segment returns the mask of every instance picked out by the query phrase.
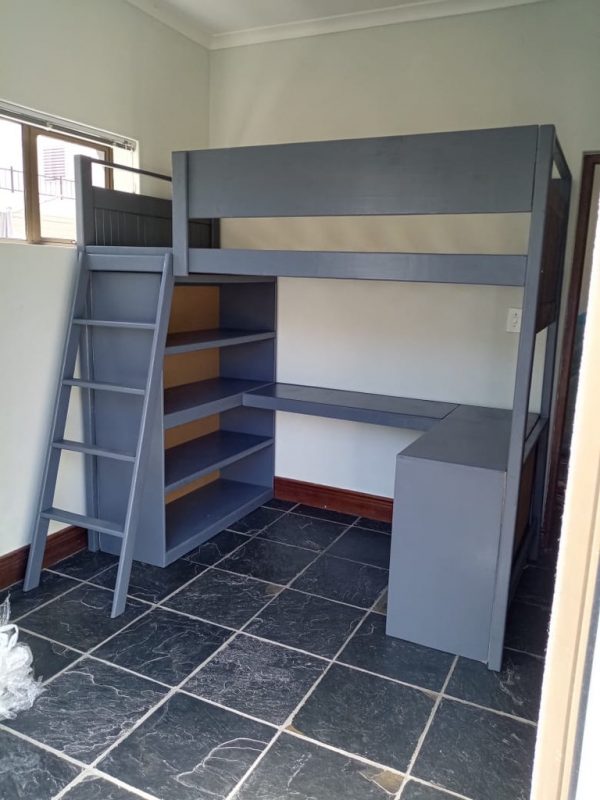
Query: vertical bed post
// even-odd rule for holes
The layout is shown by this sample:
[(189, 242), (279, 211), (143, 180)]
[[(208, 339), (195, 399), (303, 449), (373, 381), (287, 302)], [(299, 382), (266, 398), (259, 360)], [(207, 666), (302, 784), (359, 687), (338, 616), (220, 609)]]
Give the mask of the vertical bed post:
[(545, 125), (539, 127), (535, 168), (525, 283), (523, 299), (522, 326), (519, 340), (505, 491), (504, 509), (501, 527), (494, 594), (491, 611), (490, 636), (488, 655), (488, 668), (497, 671), (501, 670), (504, 638), (504, 631), (509, 597), (510, 581), (527, 424), (537, 324), (537, 315), (547, 212), (547, 202), (552, 173), (555, 133), (554, 126)]
[(173, 152), (172, 161), (172, 173), (173, 177), (172, 200), (173, 242), (173, 272), (175, 277), (189, 276), (189, 216), (188, 193), (188, 152)]

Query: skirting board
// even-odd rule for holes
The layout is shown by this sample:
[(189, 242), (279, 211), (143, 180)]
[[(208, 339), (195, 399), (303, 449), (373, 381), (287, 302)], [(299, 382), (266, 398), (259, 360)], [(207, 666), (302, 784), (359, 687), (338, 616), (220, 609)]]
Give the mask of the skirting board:
[(339, 488), (321, 485), (285, 478), (275, 477), (274, 488), (275, 498), (280, 499), (365, 517), (386, 522), (392, 522), (393, 499)]
[[(46, 567), (54, 565), (59, 561), (87, 547), (87, 534), (85, 530), (76, 526), (71, 526), (48, 536), (43, 565)], [(23, 579), (26, 568), (29, 546), (25, 546), (0, 557), (0, 590), (5, 588), (18, 581)]]

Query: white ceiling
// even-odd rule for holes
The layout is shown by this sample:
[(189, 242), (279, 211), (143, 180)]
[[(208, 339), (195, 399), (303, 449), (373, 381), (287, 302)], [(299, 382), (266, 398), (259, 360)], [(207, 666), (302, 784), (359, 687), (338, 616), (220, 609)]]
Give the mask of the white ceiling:
[(399, 0), (387, 3), (383, 0), (127, 0), (133, 5), (193, 40), (211, 49), (218, 49), (262, 42), (316, 35), (353, 29), (379, 26), (444, 16), (470, 13), (538, 2), (543, 0)]

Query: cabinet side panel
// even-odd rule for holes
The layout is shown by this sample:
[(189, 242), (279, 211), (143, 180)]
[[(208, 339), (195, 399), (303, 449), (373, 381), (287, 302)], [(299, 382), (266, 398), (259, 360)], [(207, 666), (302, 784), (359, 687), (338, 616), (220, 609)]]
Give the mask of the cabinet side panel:
[(504, 473), (458, 465), (403, 457), (397, 458), (387, 624), (388, 635), (482, 661), (487, 659), (490, 622), (504, 489)]

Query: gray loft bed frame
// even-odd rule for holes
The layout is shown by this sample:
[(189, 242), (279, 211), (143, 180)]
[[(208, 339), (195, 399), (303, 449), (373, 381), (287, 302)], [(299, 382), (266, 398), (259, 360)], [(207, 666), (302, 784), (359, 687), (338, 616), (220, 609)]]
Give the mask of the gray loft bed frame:
[[(142, 327), (168, 299), (158, 297), (166, 259), (174, 258), (170, 283), (219, 284), (221, 331), (167, 337), (164, 353), (221, 347), (221, 377), (163, 391), (141, 419), (142, 430), (147, 429), (148, 454), (140, 469), (138, 534), (129, 546), (134, 558), (164, 567), (273, 495), (275, 411), (280, 410), (425, 431), (424, 435), (397, 456), (387, 629), (390, 635), (480, 660), (496, 671), (501, 665), (507, 605), (524, 560), (537, 554), (545, 481), (547, 445), (571, 176), (552, 126), (526, 126), (491, 130), (182, 152), (173, 153), (173, 214), (169, 201), (91, 187), (91, 160), (81, 159), (78, 165), (78, 238), (83, 268), (92, 276), (86, 314), (109, 321), (127, 318)], [(513, 406), (510, 410), (275, 383), (276, 279), (281, 276), (339, 278), (520, 286), (524, 291)], [(220, 218), (432, 214), (492, 214), (531, 212), (527, 255), (481, 255), (227, 250), (219, 247)], [(46, 514), (90, 529), (90, 547), (118, 553), (122, 542), (107, 526), (93, 528), (99, 519), (122, 520), (127, 503), (126, 465), (113, 461), (106, 467), (102, 453), (86, 451), (88, 516)], [(102, 380), (140, 384), (153, 357), (132, 330), (111, 330), (108, 322), (86, 327), (85, 353)], [(133, 445), (133, 432), (140, 425), (140, 412), (126, 395), (87, 391), (83, 393), (87, 440), (103, 447)], [(214, 413), (221, 413), (221, 431), (163, 453), (163, 430)], [(535, 336), (547, 329), (540, 415), (529, 414)], [(222, 471), (219, 480), (164, 507), (163, 494), (215, 469)], [(129, 573), (126, 564), (114, 601), (122, 611)]]

